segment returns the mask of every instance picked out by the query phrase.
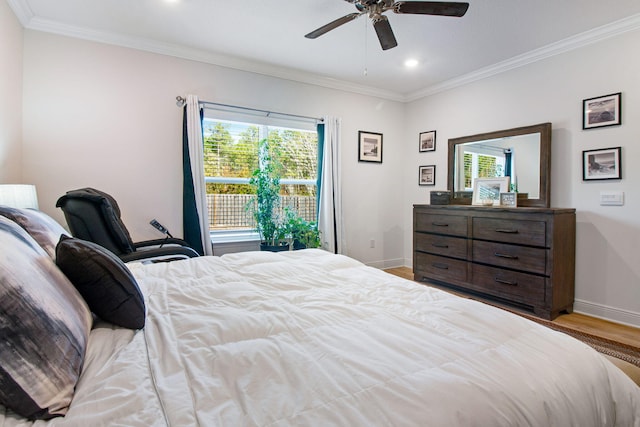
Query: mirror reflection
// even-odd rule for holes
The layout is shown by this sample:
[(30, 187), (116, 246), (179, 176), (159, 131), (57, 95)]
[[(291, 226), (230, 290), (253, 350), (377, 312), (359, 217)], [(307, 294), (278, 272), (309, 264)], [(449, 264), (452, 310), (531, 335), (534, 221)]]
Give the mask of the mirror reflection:
[(455, 192), (466, 191), (473, 191), (473, 182), (475, 178), (510, 177), (510, 190), (519, 192), (528, 198), (538, 199), (540, 192), (539, 166), (540, 160), (540, 133), (531, 133), (533, 134), (520, 135), (459, 144), (455, 146), (455, 155), (456, 163), (455, 167), (454, 188)]
[(510, 177), (510, 190), (518, 192), (518, 206), (529, 206), (549, 207), (549, 187), (551, 128), (550, 122), (536, 125), (456, 138), (449, 140), (449, 155), (448, 188), (451, 192), (451, 204), (471, 204), (474, 179), (481, 178)]

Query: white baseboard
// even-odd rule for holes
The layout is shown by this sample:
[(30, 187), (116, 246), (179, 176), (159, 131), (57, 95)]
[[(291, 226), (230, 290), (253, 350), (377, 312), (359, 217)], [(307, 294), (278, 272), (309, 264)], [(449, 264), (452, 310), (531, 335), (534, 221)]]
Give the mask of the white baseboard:
[(396, 259), (386, 260), (370, 262), (364, 263), (368, 266), (375, 267), (373, 268), (383, 269), (400, 267), (404, 266), (404, 260), (403, 258), (400, 258)]
[(640, 328), (640, 313), (630, 311), (582, 300), (574, 300), (574, 312), (575, 312), (602, 319), (631, 326)]

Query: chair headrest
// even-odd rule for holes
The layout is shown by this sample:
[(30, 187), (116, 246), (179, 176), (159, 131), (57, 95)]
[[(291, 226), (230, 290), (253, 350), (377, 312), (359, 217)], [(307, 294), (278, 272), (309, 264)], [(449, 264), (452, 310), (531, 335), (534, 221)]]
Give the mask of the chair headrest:
[(118, 205), (115, 199), (111, 195), (93, 188), (87, 187), (79, 189), (68, 191), (64, 196), (60, 197), (56, 203), (56, 207), (60, 207), (64, 211), (66, 202), (71, 199), (78, 199), (87, 201), (99, 207), (110, 233), (116, 242), (121, 248), (124, 253), (130, 253), (135, 251), (131, 237), (126, 227), (120, 217), (121, 213)]

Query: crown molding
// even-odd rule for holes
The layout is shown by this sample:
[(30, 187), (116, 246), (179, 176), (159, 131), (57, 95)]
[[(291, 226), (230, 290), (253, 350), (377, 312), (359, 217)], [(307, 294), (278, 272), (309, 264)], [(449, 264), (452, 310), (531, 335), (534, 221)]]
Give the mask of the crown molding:
[(635, 14), (623, 19), (579, 34), (512, 58), (439, 83), (411, 93), (401, 93), (355, 83), (265, 63), (190, 48), (180, 45), (165, 43), (143, 38), (132, 37), (110, 32), (100, 31), (70, 25), (35, 17), (25, 0), (6, 0), (23, 26), (28, 29), (140, 50), (214, 65), (312, 85), (400, 102), (410, 102), (496, 75), (520, 67), (628, 32), (640, 29), (640, 14)]
[(14, 13), (23, 27), (27, 28), (30, 21), (34, 16), (32, 11), (25, 0), (7, 0), (7, 2)]
[(624, 33), (640, 29), (640, 14), (636, 14), (615, 22), (590, 30), (526, 53), (477, 70), (459, 77), (451, 79), (405, 96), (405, 102), (411, 102), (431, 95), (458, 87), (480, 80), (554, 56), (611, 38)]
[(28, 29), (129, 48), (185, 59), (248, 72), (344, 91), (354, 92), (361, 94), (400, 102), (404, 102), (404, 96), (399, 93), (369, 86), (360, 85), (337, 79), (255, 61), (210, 52), (203, 50), (189, 48), (181, 45), (160, 42), (148, 39), (121, 35), (116, 33), (96, 30), (64, 24), (54, 21), (33, 17), (25, 27)]

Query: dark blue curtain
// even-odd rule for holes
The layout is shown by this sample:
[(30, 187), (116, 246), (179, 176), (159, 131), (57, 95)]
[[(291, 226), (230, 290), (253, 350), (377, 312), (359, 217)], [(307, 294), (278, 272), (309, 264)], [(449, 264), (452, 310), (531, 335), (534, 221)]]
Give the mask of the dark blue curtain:
[[(183, 226), (184, 240), (195, 250), (201, 255), (205, 255), (202, 244), (200, 223), (196, 205), (190, 154), (187, 127), (187, 111), (185, 105), (183, 115)], [(201, 121), (202, 119), (202, 111), (201, 113)]]
[(324, 148), (324, 124), (320, 123), (317, 126), (318, 148), (317, 180), (317, 184), (316, 205), (316, 219), (319, 214), (320, 201), (321, 187), (322, 179), (321, 181), (322, 173), (323, 158)]
[(513, 181), (513, 177), (511, 177), (512, 171), (512, 150), (510, 149), (506, 149), (504, 150), (505, 158), (505, 171), (504, 176), (507, 177), (507, 176), (512, 178), (511, 181)]

